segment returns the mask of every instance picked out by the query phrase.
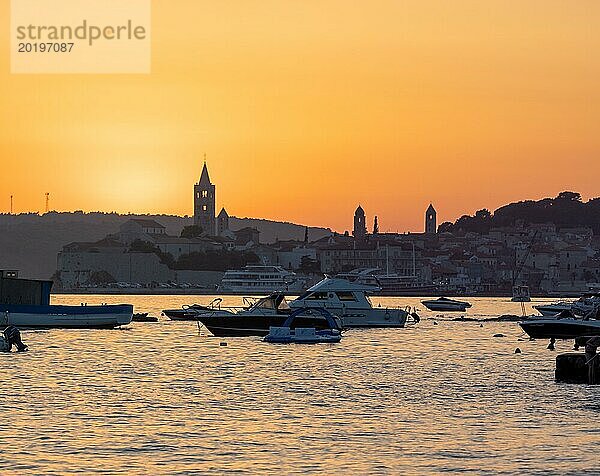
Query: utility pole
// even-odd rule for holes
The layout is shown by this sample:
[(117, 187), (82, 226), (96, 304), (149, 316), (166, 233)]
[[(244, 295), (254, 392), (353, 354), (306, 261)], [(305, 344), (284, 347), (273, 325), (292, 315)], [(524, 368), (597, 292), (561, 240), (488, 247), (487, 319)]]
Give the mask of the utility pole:
[(50, 194), (47, 192), (46, 194), (45, 192), (46, 201), (45, 212), (48, 213), (49, 211), (49, 198)]

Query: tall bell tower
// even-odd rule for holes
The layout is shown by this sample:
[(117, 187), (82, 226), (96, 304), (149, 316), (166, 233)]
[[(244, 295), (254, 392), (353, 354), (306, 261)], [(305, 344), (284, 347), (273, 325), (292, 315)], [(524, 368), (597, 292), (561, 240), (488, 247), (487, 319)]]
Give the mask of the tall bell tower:
[(215, 221), (215, 206), (216, 198), (215, 185), (211, 183), (206, 162), (205, 160), (200, 178), (198, 183), (194, 185), (194, 224), (202, 227), (204, 233), (208, 235), (214, 236), (216, 232)]
[(437, 213), (432, 204), (430, 204), (426, 211), (425, 216), (425, 234), (433, 234), (437, 233)]
[(356, 241), (361, 241), (365, 239), (367, 233), (366, 224), (366, 217), (363, 208), (359, 205), (356, 210), (354, 216), (354, 223), (353, 234)]

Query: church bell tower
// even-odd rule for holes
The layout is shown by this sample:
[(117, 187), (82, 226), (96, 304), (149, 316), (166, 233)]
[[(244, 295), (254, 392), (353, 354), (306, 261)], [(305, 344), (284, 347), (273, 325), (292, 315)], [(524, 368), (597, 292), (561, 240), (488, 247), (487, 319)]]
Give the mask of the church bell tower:
[(205, 160), (199, 182), (194, 185), (194, 224), (202, 227), (204, 233), (213, 237), (216, 231), (215, 224), (215, 202), (216, 200), (215, 185), (211, 183)]
[(354, 223), (353, 234), (356, 241), (361, 241), (365, 239), (367, 233), (366, 224), (366, 217), (363, 208), (359, 205), (355, 212), (354, 219)]
[(437, 213), (432, 204), (431, 203), (426, 211), (425, 218), (425, 234), (433, 234), (437, 233)]

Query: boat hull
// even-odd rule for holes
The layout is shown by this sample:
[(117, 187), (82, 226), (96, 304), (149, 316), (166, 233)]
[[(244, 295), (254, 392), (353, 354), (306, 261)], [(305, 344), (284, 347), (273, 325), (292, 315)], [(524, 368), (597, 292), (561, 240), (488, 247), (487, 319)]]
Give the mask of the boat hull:
[(532, 338), (537, 339), (547, 339), (551, 338), (560, 339), (572, 339), (581, 336), (589, 336), (600, 335), (600, 321), (568, 319), (536, 319), (520, 322), (519, 324), (524, 331)]
[(133, 314), (133, 305), (81, 306), (60, 306), (0, 305), (0, 325), (13, 325), (20, 328), (113, 328), (131, 323)]
[[(214, 336), (221, 337), (236, 337), (259, 336), (263, 337), (268, 335), (271, 327), (281, 327), (289, 316), (289, 312), (285, 314), (261, 315), (251, 315), (241, 316), (233, 314), (223, 315), (218, 314), (199, 316), (198, 319)], [(297, 318), (294, 327), (313, 327), (319, 329), (323, 329), (328, 328), (327, 321), (319, 316), (303, 316)]]
[[(405, 327), (408, 316), (408, 314), (404, 309), (384, 308), (345, 308), (334, 306), (320, 305), (313, 305), (313, 306), (322, 308), (341, 319), (344, 328), (400, 328)], [(290, 305), (292, 309), (297, 309), (303, 307), (310, 307), (312, 303), (308, 301), (292, 301)]]
[(197, 312), (182, 310), (162, 310), (163, 314), (171, 320), (180, 321), (198, 321), (198, 314)]
[(469, 306), (465, 305), (451, 304), (441, 304), (430, 302), (432, 303), (427, 303), (423, 302), (423, 305), (432, 311), (449, 312), (465, 312)]
[[(397, 309), (382, 309), (374, 308), (364, 312), (358, 310), (341, 314), (341, 318), (344, 328), (401, 328), (405, 326), (408, 315), (405, 310)], [(335, 314), (333, 310), (327, 309), (331, 312)]]

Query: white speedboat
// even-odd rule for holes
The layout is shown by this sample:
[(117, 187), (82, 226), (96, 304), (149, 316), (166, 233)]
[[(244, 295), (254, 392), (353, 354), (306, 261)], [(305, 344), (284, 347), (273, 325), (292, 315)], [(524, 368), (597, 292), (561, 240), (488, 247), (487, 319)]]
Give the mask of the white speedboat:
[(535, 309), (543, 316), (551, 317), (563, 311), (571, 311), (577, 316), (583, 317), (595, 311), (600, 308), (600, 295), (593, 293), (588, 293), (574, 301), (560, 301), (553, 303), (534, 306)]
[(430, 310), (433, 311), (456, 312), (465, 312), (467, 308), (471, 308), (471, 304), (467, 302), (455, 300), (443, 297), (433, 300), (428, 300), (422, 301), (422, 304)]
[(565, 301), (560, 301), (558, 302), (533, 306), (542, 316), (551, 317), (556, 315), (563, 311), (570, 311), (573, 305), (573, 302)]
[(596, 310), (600, 308), (600, 295), (595, 293), (586, 293), (572, 304), (572, 308), (571, 309), (574, 314), (580, 316), (585, 316), (596, 311)]
[(298, 298), (289, 302), (289, 306), (293, 309), (312, 307), (321, 308), (340, 318), (345, 328), (356, 327), (404, 327), (408, 317), (408, 313), (405, 309), (393, 308), (374, 307), (366, 294), (380, 291), (379, 287), (350, 282), (344, 279), (327, 277), (310, 288)]
[(241, 270), (230, 270), (226, 271), (218, 288), (218, 292), (226, 293), (262, 295), (275, 292), (301, 292), (303, 288), (303, 282), (297, 278), (296, 274), (278, 266), (249, 265)]
[(564, 312), (554, 317), (544, 318), (528, 319), (518, 323), (521, 327), (531, 338), (538, 339), (547, 339), (551, 338), (560, 339), (570, 339), (581, 336), (595, 336), (600, 335), (600, 320), (592, 319), (584, 319), (576, 317), (569, 311), (562, 311)]
[(178, 309), (166, 309), (161, 312), (171, 320), (176, 320), (197, 321), (199, 316), (203, 314), (213, 312), (221, 309), (222, 298), (215, 298), (207, 305), (191, 304), (193, 305), (185, 305)]

